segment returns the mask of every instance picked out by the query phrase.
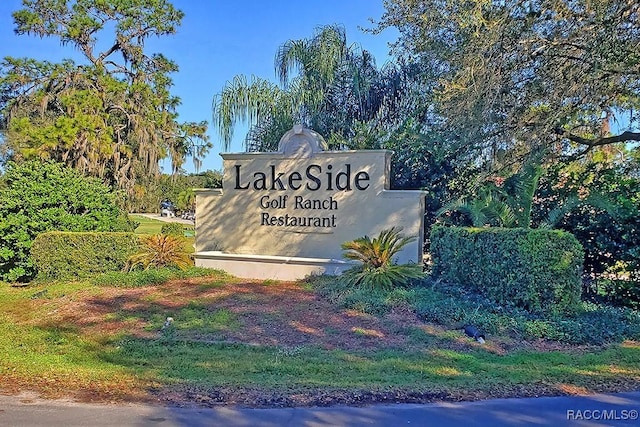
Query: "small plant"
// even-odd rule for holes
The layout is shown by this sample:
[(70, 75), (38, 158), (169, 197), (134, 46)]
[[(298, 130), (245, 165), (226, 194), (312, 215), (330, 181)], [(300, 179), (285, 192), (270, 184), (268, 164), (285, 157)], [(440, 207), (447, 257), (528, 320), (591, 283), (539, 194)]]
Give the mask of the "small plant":
[(401, 232), (401, 228), (392, 227), (381, 232), (378, 237), (372, 239), (366, 236), (342, 244), (341, 247), (346, 251), (343, 256), (348, 259), (360, 261), (362, 264), (345, 272), (342, 277), (347, 284), (356, 285), (377, 289), (389, 289), (399, 285), (406, 285), (411, 279), (418, 279), (423, 277), (422, 266), (415, 264), (398, 265), (393, 263), (394, 256), (401, 251), (404, 246), (415, 240), (415, 237), (405, 237)]
[(184, 242), (182, 238), (171, 235), (157, 234), (156, 235), (146, 236), (141, 239), (142, 243), (145, 247), (143, 251), (133, 255), (128, 259), (126, 269), (130, 271), (140, 267), (144, 269), (175, 266), (181, 269), (185, 269), (193, 265), (191, 257), (184, 249)]

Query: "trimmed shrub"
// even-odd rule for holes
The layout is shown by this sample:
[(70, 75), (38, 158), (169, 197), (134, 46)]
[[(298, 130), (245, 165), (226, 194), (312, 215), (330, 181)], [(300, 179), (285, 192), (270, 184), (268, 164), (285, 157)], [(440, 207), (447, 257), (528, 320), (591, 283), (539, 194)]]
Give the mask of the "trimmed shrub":
[(118, 271), (123, 269), (129, 257), (140, 250), (140, 245), (138, 236), (132, 233), (114, 232), (46, 232), (36, 236), (31, 249), (31, 258), (38, 272), (38, 277), (44, 280), (78, 278), (111, 271)]
[(184, 236), (184, 229), (183, 225), (179, 223), (172, 222), (170, 223), (166, 223), (162, 225), (161, 230), (161, 234), (165, 235)]
[(580, 301), (581, 289), (581, 276), (584, 254), (582, 247), (575, 237), (569, 233), (558, 230), (545, 230), (488, 228), (434, 227), (431, 234), (431, 252), (434, 276), (452, 283), (458, 283), (503, 305), (520, 307), (534, 313), (562, 313), (575, 311)]
[(53, 231), (63, 231), (86, 232), (94, 231), (125, 232), (133, 231), (132, 225), (126, 214), (117, 204), (119, 195), (97, 179), (85, 177), (78, 171), (53, 162), (28, 161), (20, 164), (9, 162), (1, 179), (3, 186), (0, 196), (0, 280), (26, 282), (33, 278), (36, 272), (29, 254), (35, 237), (42, 232)]

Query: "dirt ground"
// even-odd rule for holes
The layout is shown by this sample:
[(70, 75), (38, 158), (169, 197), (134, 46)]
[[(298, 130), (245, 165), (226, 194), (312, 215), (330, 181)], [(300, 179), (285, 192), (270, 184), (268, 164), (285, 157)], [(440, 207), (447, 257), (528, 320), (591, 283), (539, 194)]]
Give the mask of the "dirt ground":
[[(77, 328), (86, 334), (106, 336), (124, 331), (134, 336), (152, 338), (160, 335), (158, 319), (192, 306), (197, 300), (197, 308), (206, 312), (223, 310), (230, 313), (232, 327), (223, 327), (214, 331), (181, 331), (183, 337), (193, 341), (241, 343), (252, 345), (263, 345), (295, 350), (299, 346), (314, 346), (327, 349), (359, 350), (400, 348), (405, 349), (421, 345), (407, 332), (420, 328), (426, 335), (438, 339), (438, 347), (459, 350), (471, 349), (481, 345), (460, 332), (453, 332), (437, 325), (423, 323), (407, 308), (400, 308), (380, 318), (355, 311), (341, 309), (297, 283), (267, 283), (237, 280), (212, 283), (212, 278), (196, 278), (187, 280), (173, 281), (161, 286), (149, 286), (129, 289), (110, 287), (93, 288), (69, 296), (62, 302), (58, 299), (43, 304), (55, 304), (47, 321), (52, 324)], [(448, 392), (348, 391), (304, 391), (297, 393), (285, 393), (255, 388), (219, 388), (208, 390), (178, 386), (153, 390), (153, 400), (164, 404), (182, 406), (206, 406), (229, 404), (258, 407), (299, 406), (321, 406), (339, 404), (360, 404), (386, 402), (426, 402), (436, 400), (473, 400), (482, 398), (566, 394), (573, 391), (552, 389), (541, 385), (511, 390), (497, 390), (495, 395), (487, 392), (476, 394), (462, 391), (456, 395)], [(589, 351), (585, 348), (564, 346), (543, 342), (514, 342), (507, 338), (492, 337), (482, 347), (487, 351), (503, 354), (519, 349)], [(86, 393), (81, 400), (102, 400), (105, 396)], [(616, 391), (639, 386), (635, 384), (615, 385)], [(181, 320), (177, 315), (174, 320), (176, 328)]]
[[(211, 285), (211, 277), (171, 281), (163, 286), (149, 286), (130, 289), (103, 287), (97, 295), (81, 295), (58, 306), (49, 321), (59, 324), (74, 325), (89, 334), (101, 334), (125, 330), (132, 335), (151, 338), (158, 335), (158, 330), (149, 330), (149, 319), (156, 313), (171, 315), (197, 301), (199, 307), (209, 311), (228, 310), (239, 322), (233, 327), (211, 333), (189, 334), (188, 339), (196, 341), (240, 343), (288, 348), (300, 346), (315, 346), (328, 349), (358, 350), (400, 348), (405, 349), (416, 344), (406, 332), (419, 327), (427, 336), (438, 338), (446, 335), (438, 345), (442, 348), (461, 350), (477, 347), (499, 354), (504, 354), (517, 349), (582, 351), (590, 348), (543, 341), (515, 342), (507, 337), (492, 337), (484, 344), (478, 343), (458, 331), (453, 331), (438, 325), (423, 322), (407, 307), (397, 307), (391, 312), (378, 318), (358, 311), (341, 309), (300, 284), (283, 282), (266, 283), (240, 280)], [(121, 313), (116, 317), (110, 315), (115, 312)]]
[[(406, 347), (407, 336), (397, 333), (410, 327), (422, 325), (410, 310), (399, 310), (381, 318), (350, 310), (341, 310), (309, 290), (303, 289), (299, 284), (282, 282), (266, 285), (260, 282), (241, 281), (220, 286), (207, 286), (211, 278), (197, 278), (171, 282), (162, 286), (151, 286), (132, 289), (104, 288), (97, 295), (77, 298), (58, 308), (52, 322), (75, 325), (88, 333), (106, 333), (119, 330), (125, 327), (134, 336), (151, 337), (158, 331), (149, 331), (148, 322), (144, 320), (154, 313), (174, 313), (196, 301), (211, 310), (227, 310), (239, 320), (236, 327), (212, 334), (192, 335), (188, 338), (198, 341), (213, 341), (234, 342), (256, 345), (278, 346), (285, 348), (308, 345), (331, 349), (360, 349)], [(108, 316), (115, 312), (123, 313), (119, 317)], [(139, 319), (132, 324), (131, 317)]]

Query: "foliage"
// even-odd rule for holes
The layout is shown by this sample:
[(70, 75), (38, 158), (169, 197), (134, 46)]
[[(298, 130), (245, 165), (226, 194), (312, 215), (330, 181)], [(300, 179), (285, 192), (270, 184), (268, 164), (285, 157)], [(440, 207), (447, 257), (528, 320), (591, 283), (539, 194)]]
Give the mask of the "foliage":
[(170, 223), (164, 223), (161, 227), (161, 234), (165, 235), (180, 236), (184, 236), (184, 229), (183, 225), (179, 223), (172, 222)]
[(90, 281), (93, 285), (126, 288), (132, 288), (153, 285), (161, 285), (166, 283), (171, 280), (180, 279), (185, 279), (197, 277), (205, 277), (210, 275), (214, 272), (210, 269), (195, 267), (191, 267), (183, 270), (172, 268), (162, 268), (141, 270), (129, 271), (111, 271), (91, 277)]
[(473, 159), (469, 158), (464, 151), (456, 151), (451, 148), (450, 143), (442, 134), (432, 127), (425, 127), (415, 118), (410, 117), (386, 135), (380, 137), (383, 148), (392, 150), (390, 178), (391, 189), (422, 189), (425, 193), (425, 233), (424, 240), (428, 245), (430, 228), (436, 221), (438, 213), (449, 200), (458, 198), (471, 184), (479, 170)]
[(98, 273), (122, 270), (130, 256), (139, 251), (139, 237), (132, 233), (92, 232), (47, 232), (37, 235), (31, 248), (31, 259), (37, 271), (38, 278), (46, 280), (69, 279), (92, 276)]
[(21, 164), (9, 162), (3, 178), (5, 187), (0, 193), (0, 279), (8, 281), (27, 281), (35, 275), (35, 270), (29, 255), (33, 240), (39, 233), (47, 231), (132, 231), (132, 227), (126, 215), (117, 205), (117, 195), (97, 180), (83, 177), (77, 171), (52, 162), (29, 161)]
[(584, 302), (579, 305), (574, 313), (557, 315), (536, 315), (519, 308), (499, 304), (483, 295), (457, 283), (449, 283), (428, 278), (416, 286), (386, 290), (366, 291), (358, 287), (351, 287), (331, 276), (320, 276), (306, 279), (315, 291), (339, 307), (356, 310), (372, 315), (381, 316), (397, 310), (414, 312), (421, 320), (442, 326), (445, 330), (456, 331), (469, 324), (474, 325), (483, 331), (491, 341), (496, 337), (510, 337), (519, 341), (530, 341), (540, 339), (571, 344), (601, 345), (640, 338), (640, 313), (636, 311)]
[(213, 102), (213, 123), (218, 129), (224, 144), (229, 145), (234, 127), (238, 122), (248, 122), (251, 127), (246, 139), (248, 151), (274, 151), (280, 138), (296, 123), (301, 123), (324, 136), (332, 149), (381, 148), (377, 136), (379, 131), (404, 119), (395, 114), (402, 108), (401, 99), (411, 80), (409, 70), (390, 65), (378, 70), (373, 56), (358, 46), (348, 44), (344, 28), (334, 25), (318, 28), (310, 39), (288, 40), (280, 46), (275, 58), (276, 71), (280, 79), (281, 86), (263, 79), (253, 78), (249, 81), (245, 76), (237, 76), (223, 88)]
[(614, 306), (629, 307), (634, 309), (640, 312), (640, 281), (634, 276), (634, 280), (614, 279), (604, 279), (598, 280), (597, 289), (596, 287), (597, 296), (602, 298), (606, 303)]
[(216, 171), (209, 170), (202, 172), (195, 175), (199, 180), (197, 182), (199, 188), (222, 188), (223, 175), (221, 171)]
[[(345, 281), (333, 276), (314, 276), (304, 279), (318, 294), (325, 298), (333, 304), (341, 308), (356, 310), (360, 312), (377, 316), (386, 314), (394, 308), (393, 301), (385, 297), (393, 290), (376, 288), (366, 288), (359, 286), (352, 286)], [(405, 290), (405, 288), (395, 288), (394, 290)]]
[(499, 304), (488, 298), (456, 283), (435, 282), (416, 299), (414, 305), (416, 313), (424, 320), (455, 328), (468, 324), (474, 324), (488, 334), (495, 335), (509, 335), (520, 340), (532, 340), (541, 339), (573, 344), (601, 345), (614, 342), (620, 342), (627, 339), (636, 340), (640, 335), (640, 313), (627, 309), (621, 309), (585, 302), (581, 303), (573, 313), (560, 314), (544, 316), (534, 315), (524, 310)]
[(194, 189), (186, 189), (179, 193), (176, 200), (176, 206), (179, 211), (195, 211), (195, 206), (196, 198)]
[[(501, 150), (512, 158), (538, 148), (580, 155), (597, 146), (639, 140), (637, 108), (640, 100), (638, 42), (640, 4), (635, 1), (608, 0), (595, 2), (586, 0), (500, 1), (473, 0), (461, 3), (441, 0), (390, 0), (385, 2), (386, 11), (374, 32), (393, 26), (401, 33), (393, 48), (394, 53), (405, 60), (423, 64), (426, 74), (437, 81), (435, 110), (446, 122), (447, 128), (461, 141), (492, 153)], [(616, 117), (622, 125), (619, 132), (612, 124)]]
[(407, 237), (401, 234), (402, 229), (394, 227), (381, 231), (378, 236), (372, 239), (367, 236), (343, 243), (341, 247), (345, 251), (343, 256), (348, 259), (359, 261), (361, 265), (352, 268), (344, 273), (342, 278), (348, 285), (359, 286), (371, 289), (381, 288), (386, 289), (393, 288), (394, 286), (407, 284), (411, 279), (420, 279), (423, 275), (421, 265), (400, 265), (394, 264), (394, 257), (409, 243), (415, 240), (415, 237)]
[(580, 301), (583, 252), (581, 245), (571, 234), (557, 230), (541, 230), (482, 228), (434, 227), (431, 236), (431, 253), (434, 275), (448, 282), (457, 283), (481, 293), (503, 305), (520, 307), (535, 313), (565, 313), (574, 311)]
[(174, 202), (182, 210), (189, 210), (191, 201), (190, 198), (195, 188), (221, 188), (222, 182), (222, 172), (208, 170), (197, 174), (190, 174), (186, 175), (180, 174), (174, 175), (162, 174), (157, 177), (144, 177), (134, 185), (134, 192), (127, 199), (127, 210), (130, 212), (158, 212), (160, 201), (166, 198)]
[(23, 8), (13, 13), (17, 34), (59, 38), (63, 45), (69, 45), (83, 56), (84, 64), (67, 59), (58, 64), (29, 58), (5, 58), (0, 64), (0, 123), (6, 131), (6, 142), (15, 159), (54, 159), (134, 194), (136, 184), (159, 173), (158, 160), (170, 157), (173, 173), (179, 170), (187, 157), (192, 156), (198, 169), (201, 157), (211, 148), (206, 133), (206, 122), (178, 123), (176, 109), (181, 100), (169, 93), (172, 83), (169, 75), (178, 69), (176, 64), (160, 54), (147, 54), (144, 43), (151, 37), (175, 34), (184, 14), (173, 7), (168, 0), (147, 1), (143, 0), (79, 0), (72, 2), (53, 0), (23, 0)]
[[(517, 227), (529, 228), (531, 224), (531, 215), (535, 192), (538, 186), (539, 179), (543, 171), (541, 167), (530, 162), (524, 165), (521, 170), (507, 178), (493, 177), (477, 189), (473, 197), (463, 197), (446, 204), (438, 211), (438, 215), (442, 217), (445, 222), (454, 223), (458, 225), (470, 225), (475, 227), (492, 226), (511, 228)], [(458, 215), (452, 215), (456, 211)]]
[(580, 241), (585, 250), (585, 273), (591, 281), (596, 281), (609, 275), (625, 275), (638, 282), (640, 266), (640, 183), (635, 165), (631, 162), (610, 162), (601, 158), (604, 153), (598, 153), (599, 157), (568, 165), (558, 165), (550, 169), (542, 179), (540, 188), (536, 196), (538, 200), (536, 207), (535, 218), (538, 223), (548, 223), (553, 226), (571, 232)]
[(127, 270), (134, 270), (140, 267), (145, 270), (152, 268), (157, 268), (171, 266), (175, 266), (181, 269), (185, 269), (193, 265), (193, 261), (190, 255), (184, 250), (184, 238), (166, 234), (157, 234), (140, 238), (145, 248), (143, 251), (129, 257), (126, 267)]

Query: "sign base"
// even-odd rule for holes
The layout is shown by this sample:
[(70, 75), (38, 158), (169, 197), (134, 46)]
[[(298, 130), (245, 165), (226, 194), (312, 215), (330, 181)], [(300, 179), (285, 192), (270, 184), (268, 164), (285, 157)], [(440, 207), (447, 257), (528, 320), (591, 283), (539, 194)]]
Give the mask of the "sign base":
[(206, 251), (194, 253), (195, 266), (222, 270), (237, 277), (251, 279), (267, 279), (287, 281), (299, 280), (311, 275), (337, 275), (358, 264), (354, 262), (334, 259), (293, 257), (283, 256), (226, 253), (219, 251)]

